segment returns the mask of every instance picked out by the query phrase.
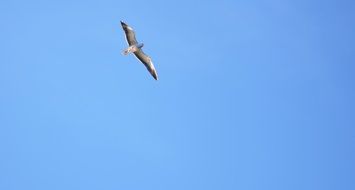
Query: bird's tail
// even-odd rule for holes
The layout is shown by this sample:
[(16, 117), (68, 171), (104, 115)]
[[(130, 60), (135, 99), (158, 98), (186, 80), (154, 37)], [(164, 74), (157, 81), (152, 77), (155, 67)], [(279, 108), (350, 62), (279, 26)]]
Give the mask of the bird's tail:
[(127, 55), (128, 53), (128, 51), (127, 50), (123, 50), (122, 53), (122, 55)]
[(136, 51), (137, 51), (137, 47), (135, 45), (131, 45), (133, 46), (130, 46), (122, 51), (123, 56), (124, 55), (129, 55), (127, 54), (132, 53)]
[(127, 55), (131, 52), (129, 50), (131, 49), (127, 48), (123, 50), (122, 53), (123, 55)]

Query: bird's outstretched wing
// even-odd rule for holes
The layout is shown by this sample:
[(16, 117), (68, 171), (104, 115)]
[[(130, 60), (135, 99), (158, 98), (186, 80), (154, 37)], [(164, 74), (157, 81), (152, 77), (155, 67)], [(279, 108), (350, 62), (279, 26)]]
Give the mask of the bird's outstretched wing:
[(129, 46), (137, 44), (137, 39), (136, 41), (134, 30), (132, 28), (122, 21), (121, 20), (121, 25), (125, 33), (126, 40)]
[(154, 78), (156, 80), (158, 80), (158, 76), (154, 66), (150, 57), (145, 54), (140, 48), (138, 51), (134, 52), (135, 57), (141, 61), (145, 66), (150, 73)]

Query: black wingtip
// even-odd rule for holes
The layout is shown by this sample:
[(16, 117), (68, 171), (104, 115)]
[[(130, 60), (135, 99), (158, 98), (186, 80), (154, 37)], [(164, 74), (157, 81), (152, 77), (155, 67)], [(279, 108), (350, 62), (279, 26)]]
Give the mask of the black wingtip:
[(156, 81), (158, 81), (158, 77), (156, 72), (155, 72), (151, 73), (151, 74)]
[(123, 26), (128, 25), (122, 21), (120, 21), (121, 25)]

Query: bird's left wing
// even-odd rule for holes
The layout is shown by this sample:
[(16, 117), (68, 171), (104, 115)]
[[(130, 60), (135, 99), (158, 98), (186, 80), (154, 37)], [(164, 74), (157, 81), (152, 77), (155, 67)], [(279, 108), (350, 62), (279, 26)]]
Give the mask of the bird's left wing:
[(150, 57), (145, 54), (140, 48), (138, 51), (134, 52), (135, 57), (141, 61), (145, 66), (150, 73), (154, 78), (156, 80), (158, 80), (158, 76), (154, 66)]

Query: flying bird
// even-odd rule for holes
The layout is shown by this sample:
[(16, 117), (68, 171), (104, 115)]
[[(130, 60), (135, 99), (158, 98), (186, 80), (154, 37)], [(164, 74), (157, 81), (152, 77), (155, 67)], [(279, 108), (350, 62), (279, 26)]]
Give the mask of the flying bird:
[(138, 43), (136, 39), (134, 30), (132, 28), (122, 21), (121, 20), (121, 25), (124, 31), (126, 40), (129, 47), (124, 50), (123, 53), (124, 55), (128, 55), (129, 53), (133, 53), (136, 58), (143, 63), (155, 80), (158, 80), (158, 76), (154, 66), (150, 57), (145, 54), (142, 50), (142, 47), (145, 45), (142, 43)]

